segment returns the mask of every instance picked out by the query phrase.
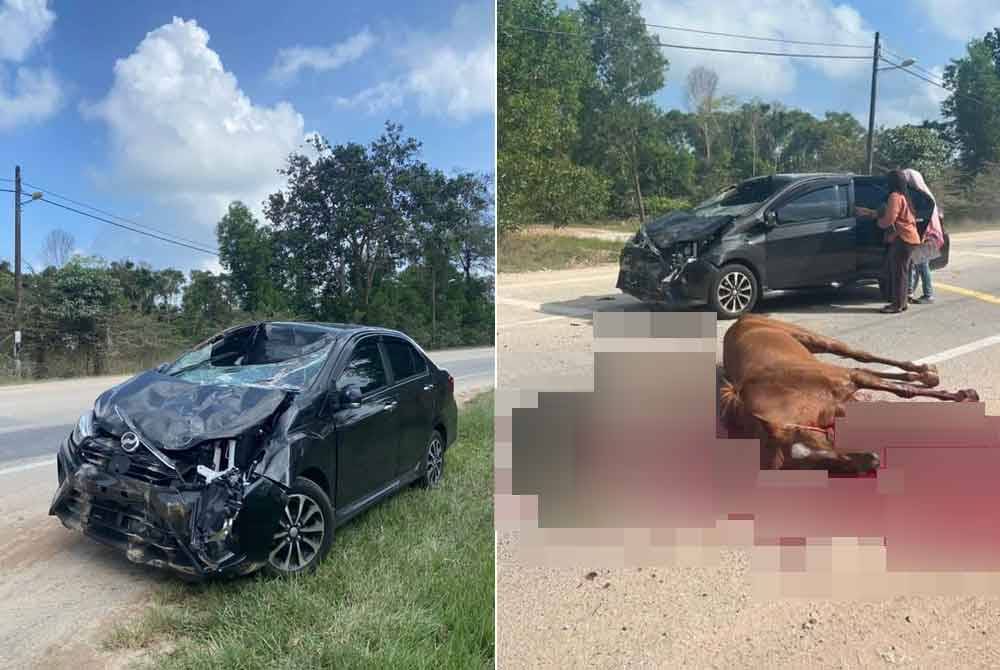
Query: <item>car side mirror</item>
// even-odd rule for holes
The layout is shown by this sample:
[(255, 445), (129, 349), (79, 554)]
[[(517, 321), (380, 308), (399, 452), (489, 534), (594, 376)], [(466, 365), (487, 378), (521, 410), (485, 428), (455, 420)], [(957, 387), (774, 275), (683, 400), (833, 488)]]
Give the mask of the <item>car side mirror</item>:
[(768, 210), (765, 214), (764, 218), (764, 222), (767, 227), (775, 227), (778, 223), (776, 211), (772, 210)]
[(340, 408), (356, 408), (361, 405), (362, 393), (361, 388), (357, 385), (352, 384), (347, 386), (340, 392), (338, 397)]

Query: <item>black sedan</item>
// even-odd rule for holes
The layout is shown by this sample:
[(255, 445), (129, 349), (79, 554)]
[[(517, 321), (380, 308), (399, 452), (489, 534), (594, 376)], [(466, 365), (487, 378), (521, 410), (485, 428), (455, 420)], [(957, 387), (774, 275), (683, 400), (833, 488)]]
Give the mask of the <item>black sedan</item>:
[(173, 362), (141, 374), (103, 393), (60, 447), (57, 460), (59, 487), (49, 510), (67, 527), (122, 550), (131, 561), (173, 570), (195, 578), (224, 574), (246, 574), (262, 568), (277, 574), (311, 572), (328, 552), (337, 526), (412, 483), (433, 487), (443, 478), (445, 452), (458, 434), (453, 376), (436, 366), (413, 340), (396, 331), (352, 325), (267, 322), (233, 328), (206, 341)]

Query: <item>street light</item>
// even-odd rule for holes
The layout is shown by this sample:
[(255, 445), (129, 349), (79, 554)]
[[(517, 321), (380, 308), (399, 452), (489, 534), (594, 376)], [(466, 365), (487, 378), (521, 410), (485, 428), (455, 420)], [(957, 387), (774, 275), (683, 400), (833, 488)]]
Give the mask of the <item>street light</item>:
[(879, 71), (883, 71), (892, 70), (910, 67), (916, 63), (916, 60), (912, 58), (907, 58), (897, 65), (894, 65), (890, 67), (878, 68)]

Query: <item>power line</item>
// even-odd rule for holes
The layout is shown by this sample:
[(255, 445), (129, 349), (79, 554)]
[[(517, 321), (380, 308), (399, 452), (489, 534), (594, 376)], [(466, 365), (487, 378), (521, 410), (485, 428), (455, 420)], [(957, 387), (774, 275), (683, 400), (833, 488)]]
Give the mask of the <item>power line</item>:
[[(870, 56), (858, 56), (827, 54), (819, 54), (761, 51), (704, 47), (689, 45), (684, 45), (662, 42), (657, 38), (655, 45), (661, 48), (672, 48), (713, 52), (799, 58), (835, 59), (842, 60), (870, 60)], [(535, 33), (567, 36), (576, 38), (591, 39), (586, 35), (563, 31), (546, 30), (521, 26), (505, 26), (504, 29), (516, 30)], [(594, 35), (593, 39), (604, 39)]]
[(168, 243), (198, 251), (212, 255), (219, 256), (218, 252), (206, 249), (174, 240), (142, 230), (135, 228), (101, 217), (95, 215), (88, 212), (64, 205), (55, 201), (42, 199), (40, 201), (96, 220), (105, 223), (151, 237), (155, 238)]
[(842, 43), (819, 42), (795, 40), (780, 38), (776, 38), (719, 32), (664, 25), (659, 24), (645, 23), (646, 26), (660, 29), (710, 35), (762, 41), (815, 46), (824, 46), (840, 48), (857, 48), (870, 49), (871, 45), (846, 44)]
[(132, 225), (164, 235), (188, 242), (192, 244), (208, 248), (210, 245), (206, 243), (188, 238), (144, 224), (138, 222), (127, 218), (60, 194), (40, 186), (24, 182), (26, 186), (36, 189), (45, 193), (46, 197), (53, 196), (74, 204), (97, 212)]
[[(940, 84), (943, 80), (941, 76), (923, 67), (916, 63), (906, 67), (908, 67), (918, 71), (929, 77), (936, 79)], [(897, 52), (886, 48), (882, 49), (902, 62), (905, 58)]]
[(908, 74), (940, 88), (958, 97), (969, 99), (981, 105), (987, 105), (984, 101), (969, 95), (959, 93), (950, 89), (944, 85), (934, 81), (916, 72), (912, 71), (898, 63), (896, 63), (889, 59), (882, 57), (881, 60), (895, 66)]

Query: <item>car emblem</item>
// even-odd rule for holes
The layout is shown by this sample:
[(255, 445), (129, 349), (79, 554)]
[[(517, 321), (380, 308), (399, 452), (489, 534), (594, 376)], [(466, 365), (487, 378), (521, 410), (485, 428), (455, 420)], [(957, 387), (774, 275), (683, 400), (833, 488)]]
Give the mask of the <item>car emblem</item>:
[(141, 442), (139, 438), (135, 433), (130, 431), (122, 435), (121, 442), (121, 446), (124, 451), (128, 453), (133, 453), (141, 446)]

